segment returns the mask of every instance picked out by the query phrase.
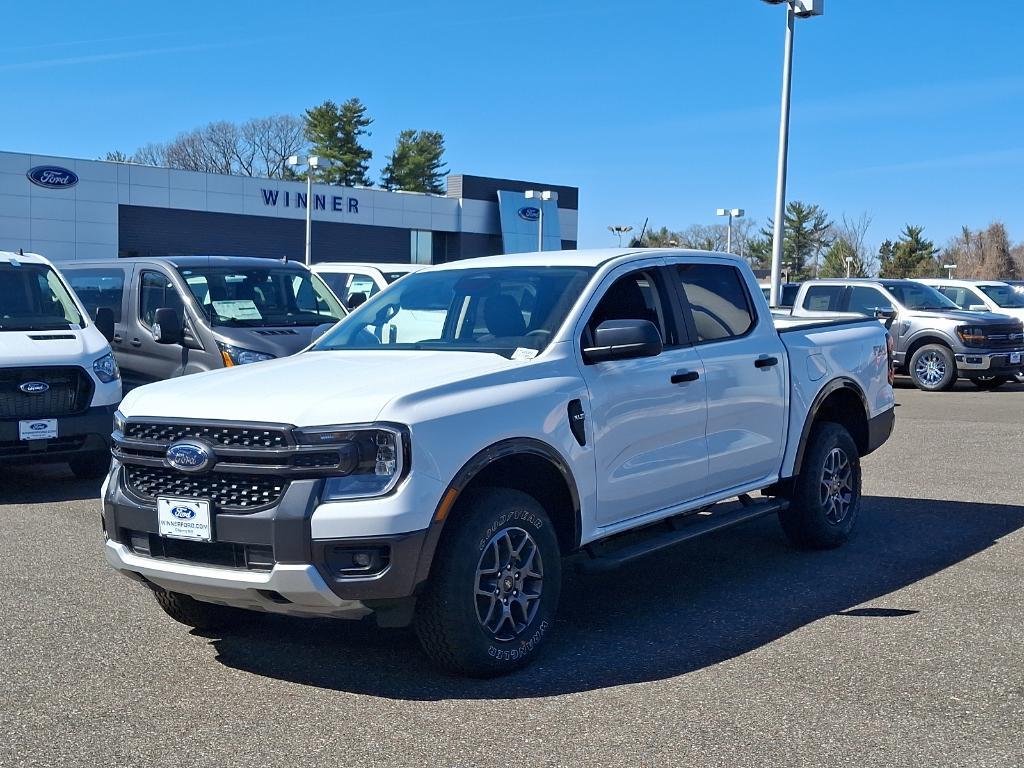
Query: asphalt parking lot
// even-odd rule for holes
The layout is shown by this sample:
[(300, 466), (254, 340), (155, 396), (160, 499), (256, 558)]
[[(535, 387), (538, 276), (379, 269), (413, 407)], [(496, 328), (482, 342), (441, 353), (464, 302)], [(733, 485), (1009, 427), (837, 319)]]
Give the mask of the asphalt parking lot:
[(410, 632), (346, 623), (259, 616), (237, 633), (212, 636), (191, 632), (162, 614), (146, 590), (111, 572), (102, 556), (96, 484), (79, 482), (59, 468), (0, 472), (0, 766), (219, 766), (239, 765), (450, 766), (690, 765), (713, 766), (1011, 766), (1024, 764), (1024, 504), (1024, 387), (925, 394), (901, 384), (895, 437), (865, 463), (865, 501), (856, 537), (841, 551), (807, 554), (788, 548), (773, 518), (718, 534), (612, 574), (568, 576), (557, 631), (541, 663), (515, 676), (490, 682), (443, 677), (428, 666)]

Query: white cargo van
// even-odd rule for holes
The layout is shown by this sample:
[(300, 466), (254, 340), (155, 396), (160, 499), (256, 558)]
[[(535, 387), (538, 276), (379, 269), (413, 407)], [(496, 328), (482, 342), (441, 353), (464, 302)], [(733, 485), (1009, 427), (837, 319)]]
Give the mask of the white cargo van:
[(0, 252), (0, 466), (31, 463), (67, 462), (77, 477), (101, 477), (110, 465), (110, 440), (114, 413), (122, 395), (120, 375), (108, 342), (113, 332), (113, 318), (109, 310), (99, 310), (96, 320), (90, 319), (81, 304), (53, 265), (40, 255)]

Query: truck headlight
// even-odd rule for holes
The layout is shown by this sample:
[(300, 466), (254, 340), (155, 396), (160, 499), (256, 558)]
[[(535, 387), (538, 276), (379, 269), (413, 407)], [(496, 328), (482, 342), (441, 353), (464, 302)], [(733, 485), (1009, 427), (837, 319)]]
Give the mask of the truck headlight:
[(114, 432), (123, 434), (125, 430), (126, 419), (122, 413), (119, 410), (114, 413), (113, 426)]
[(389, 493), (403, 477), (406, 469), (405, 432), (397, 427), (386, 426), (362, 427), (342, 425), (296, 429), (293, 434), (298, 445), (311, 445), (334, 449), (338, 452), (337, 474), (327, 478), (322, 499), (328, 501), (372, 497)]
[(966, 346), (978, 347), (985, 346), (987, 341), (984, 328), (975, 326), (960, 326), (955, 330), (959, 338)]
[(104, 383), (109, 383), (120, 378), (118, 366), (112, 353), (107, 354), (96, 360), (92, 364), (94, 372), (99, 380)]
[(267, 360), (274, 359), (274, 355), (253, 350), (245, 349), (217, 341), (225, 367), (232, 367), (238, 365), (243, 365)]

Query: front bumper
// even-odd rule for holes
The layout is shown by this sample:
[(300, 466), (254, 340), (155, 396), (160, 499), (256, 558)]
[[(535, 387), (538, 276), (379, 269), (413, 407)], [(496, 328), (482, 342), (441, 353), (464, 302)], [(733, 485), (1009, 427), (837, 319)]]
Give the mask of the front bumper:
[[(1012, 376), (1024, 368), (1024, 349), (1012, 349), (995, 352), (973, 351), (954, 354), (959, 376), (966, 378), (975, 378), (981, 376)], [(1010, 363), (1012, 355), (1020, 355), (1017, 363)]]
[(58, 417), (58, 437), (51, 440), (22, 441), (19, 437), (19, 420), (0, 420), (0, 465), (8, 465), (32, 463), (62, 462), (82, 453), (97, 453), (110, 451), (113, 416), (117, 405), (103, 405), (90, 407), (83, 413), (73, 416)]
[[(116, 463), (103, 492), (103, 520), (107, 557), (112, 566), (132, 578), (166, 590), (187, 594), (202, 600), (249, 609), (303, 616), (359, 618), (373, 612), (407, 614), (413, 596), (426, 578), (439, 529), (354, 538), (312, 539), (311, 520), (320, 503), (321, 479), (292, 480), (276, 507), (252, 513), (230, 513), (213, 510), (214, 542), (187, 542), (159, 537), (155, 505), (133, 496), (122, 485), (120, 465)], [(365, 573), (342, 572), (339, 562), (355, 551), (373, 553), (373, 562)]]

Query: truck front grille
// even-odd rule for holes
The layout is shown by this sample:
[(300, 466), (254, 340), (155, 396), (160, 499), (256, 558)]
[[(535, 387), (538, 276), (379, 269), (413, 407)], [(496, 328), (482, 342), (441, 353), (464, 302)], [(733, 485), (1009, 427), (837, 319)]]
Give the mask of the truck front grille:
[[(0, 371), (0, 419), (31, 419), (54, 418), (75, 415), (83, 412), (88, 408), (93, 392), (93, 382), (81, 367), (41, 367), (7, 368)], [(24, 391), (21, 386), (38, 383), (46, 386), (45, 391)]]
[(209, 499), (216, 510), (252, 512), (278, 504), (289, 483), (272, 475), (221, 473), (190, 474), (171, 469), (130, 464), (125, 464), (123, 469), (125, 485), (128, 491), (144, 500), (154, 502), (159, 496), (186, 498)]
[(141, 422), (129, 421), (125, 426), (124, 435), (127, 439), (168, 444), (185, 439), (201, 439), (213, 445), (232, 447), (260, 449), (265, 448), (286, 448), (289, 444), (285, 431), (278, 428), (214, 425), (193, 425), (177, 423)]
[(1020, 325), (1009, 325), (1005, 326), (998, 326), (986, 327), (985, 334), (988, 345), (993, 348), (1015, 348), (1024, 346), (1024, 332)]

